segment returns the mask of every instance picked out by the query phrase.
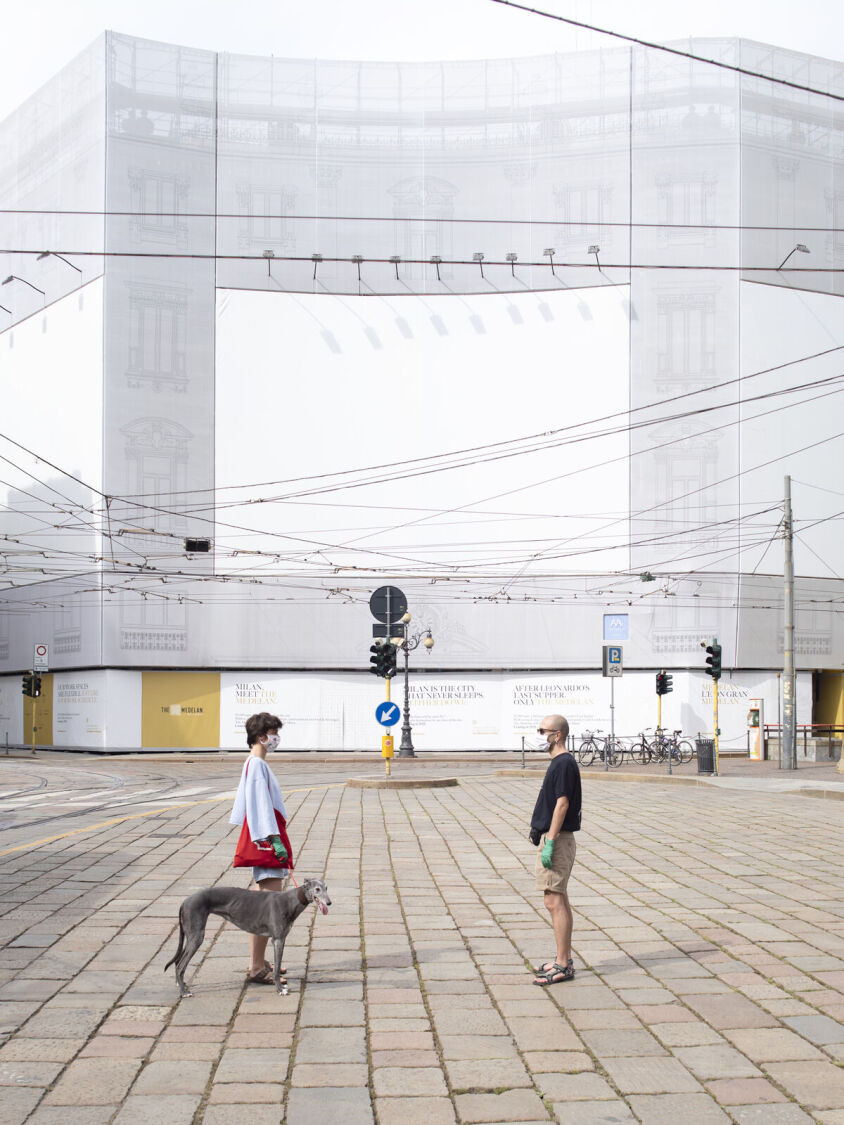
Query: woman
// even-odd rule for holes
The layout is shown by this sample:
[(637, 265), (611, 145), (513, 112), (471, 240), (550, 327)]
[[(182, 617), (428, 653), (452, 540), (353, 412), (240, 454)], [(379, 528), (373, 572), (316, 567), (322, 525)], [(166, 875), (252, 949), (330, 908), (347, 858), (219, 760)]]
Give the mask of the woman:
[[(255, 852), (250, 842), (266, 852), (265, 866), (252, 866), (252, 875), (257, 892), (282, 891), (292, 866), (292, 851), (286, 832), (286, 812), (280, 788), (266, 762), (267, 752), (277, 749), (282, 721), (276, 716), (264, 712), (250, 716), (245, 725), (249, 754), (244, 766), (229, 823), (244, 826), (235, 859), (235, 866), (246, 866), (251, 860), (242, 858), (241, 852)], [(272, 966), (264, 959), (268, 936), (250, 935), (250, 960), (247, 983), (273, 984)], [(281, 976), (287, 971), (282, 967)]]

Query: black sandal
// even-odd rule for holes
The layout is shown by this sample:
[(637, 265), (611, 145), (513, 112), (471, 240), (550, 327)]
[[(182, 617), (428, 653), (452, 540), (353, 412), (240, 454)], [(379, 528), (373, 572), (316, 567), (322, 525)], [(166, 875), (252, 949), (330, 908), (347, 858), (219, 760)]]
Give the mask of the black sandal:
[[(549, 971), (556, 962), (546, 962), (546, 963), (534, 967), (530, 970), (535, 974), (543, 974)], [(567, 962), (566, 967), (572, 967), (572, 973), (574, 972), (573, 965), (573, 959), (570, 958)]]
[(536, 978), (533, 983), (539, 986), (544, 987), (552, 984), (565, 982), (574, 979), (575, 971), (570, 960), (564, 967), (555, 962), (549, 969), (542, 971), (536, 973)]

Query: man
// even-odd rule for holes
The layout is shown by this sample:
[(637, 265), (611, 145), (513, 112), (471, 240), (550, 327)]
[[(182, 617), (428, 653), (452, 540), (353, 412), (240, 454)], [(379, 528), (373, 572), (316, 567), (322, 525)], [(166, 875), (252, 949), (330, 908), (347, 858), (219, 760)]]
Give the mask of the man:
[(550, 715), (543, 720), (538, 730), (541, 741), (539, 748), (548, 748), (551, 758), (532, 816), (530, 837), (534, 844), (543, 844), (536, 866), (536, 888), (543, 891), (545, 905), (550, 914), (556, 943), (556, 959), (538, 966), (534, 971), (534, 983), (541, 986), (572, 980), (575, 974), (571, 953), (573, 918), (567, 892), (567, 887), (576, 852), (574, 833), (581, 828), (581, 780), (578, 766), (567, 747), (569, 725), (562, 715)]

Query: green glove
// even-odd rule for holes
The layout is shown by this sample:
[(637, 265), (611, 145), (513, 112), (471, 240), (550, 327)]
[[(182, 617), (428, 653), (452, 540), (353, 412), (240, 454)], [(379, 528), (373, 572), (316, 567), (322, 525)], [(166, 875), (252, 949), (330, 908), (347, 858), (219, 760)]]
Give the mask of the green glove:
[(549, 839), (547, 837), (541, 853), (541, 861), (543, 868), (550, 869), (552, 865), (552, 858), (554, 846), (554, 841)]
[(272, 847), (276, 858), (280, 861), (288, 858), (288, 853), (281, 840), (280, 836), (274, 835), (267, 838)]

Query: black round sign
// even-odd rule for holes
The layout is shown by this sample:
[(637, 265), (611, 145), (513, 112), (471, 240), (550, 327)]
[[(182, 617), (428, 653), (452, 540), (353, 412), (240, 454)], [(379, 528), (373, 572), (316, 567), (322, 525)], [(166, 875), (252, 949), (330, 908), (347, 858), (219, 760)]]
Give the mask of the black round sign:
[(396, 624), (407, 611), (407, 599), (403, 592), (395, 586), (384, 586), (377, 589), (371, 596), (369, 605), (372, 615), (379, 621), (385, 624)]

